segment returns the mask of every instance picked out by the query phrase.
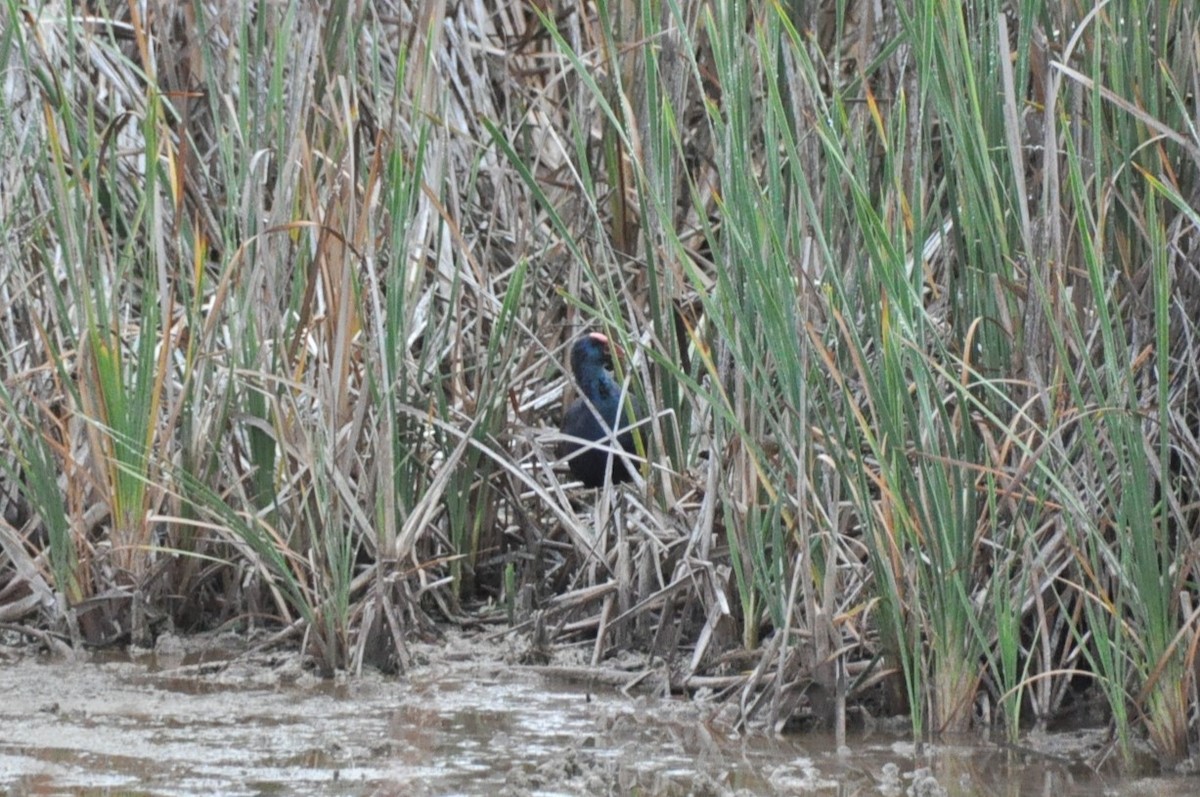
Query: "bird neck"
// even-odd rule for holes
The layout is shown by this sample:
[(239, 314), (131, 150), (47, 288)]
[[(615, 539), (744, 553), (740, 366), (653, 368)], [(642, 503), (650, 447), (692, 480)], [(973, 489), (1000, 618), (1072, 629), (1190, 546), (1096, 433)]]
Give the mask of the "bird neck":
[(615, 400), (619, 393), (619, 389), (613, 378), (604, 369), (598, 369), (586, 377), (581, 383), (581, 389), (595, 404)]

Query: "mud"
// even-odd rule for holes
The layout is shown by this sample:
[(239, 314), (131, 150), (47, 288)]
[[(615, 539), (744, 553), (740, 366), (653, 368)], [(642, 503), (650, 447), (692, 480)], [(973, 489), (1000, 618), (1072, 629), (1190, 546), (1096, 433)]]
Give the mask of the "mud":
[(719, 711), (701, 702), (638, 696), (558, 678), (512, 664), (520, 651), (476, 639), (452, 638), (414, 650), (420, 664), (400, 678), (370, 673), (324, 681), (306, 670), (294, 653), (246, 655), (246, 639), (223, 637), (199, 641), (168, 640), (155, 651), (89, 657), (86, 661), (50, 661), (0, 648), (0, 789), (12, 794), (257, 795), (585, 795), (930, 795), (1013, 795), (1179, 797), (1200, 793), (1200, 779), (1179, 776), (1119, 781), (1099, 777), (1082, 762), (1103, 745), (1101, 729), (1032, 739), (1022, 751), (970, 741), (933, 746), (920, 753), (901, 736), (876, 733), (849, 738), (848, 750), (836, 751), (831, 738), (818, 734), (778, 737), (733, 734)]

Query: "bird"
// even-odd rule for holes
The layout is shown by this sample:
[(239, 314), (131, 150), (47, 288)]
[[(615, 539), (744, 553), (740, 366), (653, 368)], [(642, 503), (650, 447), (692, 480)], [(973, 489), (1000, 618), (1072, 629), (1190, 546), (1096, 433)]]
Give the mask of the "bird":
[(616, 437), (624, 451), (637, 455), (632, 428), (628, 428), (644, 415), (637, 399), (627, 399), (626, 407), (633, 410), (633, 420), (620, 406), (622, 390), (607, 370), (612, 367), (612, 347), (606, 335), (594, 332), (579, 338), (573, 345), (570, 358), (572, 374), (581, 394), (566, 410), (561, 430), (564, 435), (598, 443), (601, 447), (589, 448), (575, 440), (563, 440), (558, 447), (559, 458), (566, 458), (571, 473), (587, 487), (599, 487), (604, 484), (611, 459), (611, 480), (615, 484), (632, 480), (631, 464), (623, 457), (610, 455), (612, 429), (624, 429)]

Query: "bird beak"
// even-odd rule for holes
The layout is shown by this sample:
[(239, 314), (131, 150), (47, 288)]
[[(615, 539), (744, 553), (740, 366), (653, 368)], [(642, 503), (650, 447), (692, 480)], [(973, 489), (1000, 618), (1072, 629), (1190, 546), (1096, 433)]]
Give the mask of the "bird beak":
[(625, 350), (602, 333), (596, 332), (591, 334), (591, 337), (601, 342), (605, 348), (608, 359), (611, 361), (614, 355), (620, 359), (625, 359)]

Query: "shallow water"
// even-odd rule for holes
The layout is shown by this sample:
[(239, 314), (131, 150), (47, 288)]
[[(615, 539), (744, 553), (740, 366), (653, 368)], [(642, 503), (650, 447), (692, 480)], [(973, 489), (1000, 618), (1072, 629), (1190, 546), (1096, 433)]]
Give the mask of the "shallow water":
[[(850, 736), (848, 752), (838, 756), (828, 735), (735, 736), (704, 720), (712, 714), (686, 701), (637, 697), (560, 682), (493, 660), (437, 660), (396, 679), (377, 675), (323, 682), (300, 670), (293, 655), (230, 662), (219, 650), (208, 658), (108, 657), (84, 663), (47, 663), (25, 658), (0, 666), (0, 789), (12, 794), (297, 795), (723, 795), (750, 794), (1007, 796), (1015, 795), (1178, 797), (1200, 793), (1200, 779), (1179, 777), (1118, 781), (1100, 778), (1065, 755), (1018, 754), (975, 742), (937, 745), (919, 755), (902, 739), (882, 735)], [(1063, 737), (1060, 749), (1084, 748), (1089, 739)]]

